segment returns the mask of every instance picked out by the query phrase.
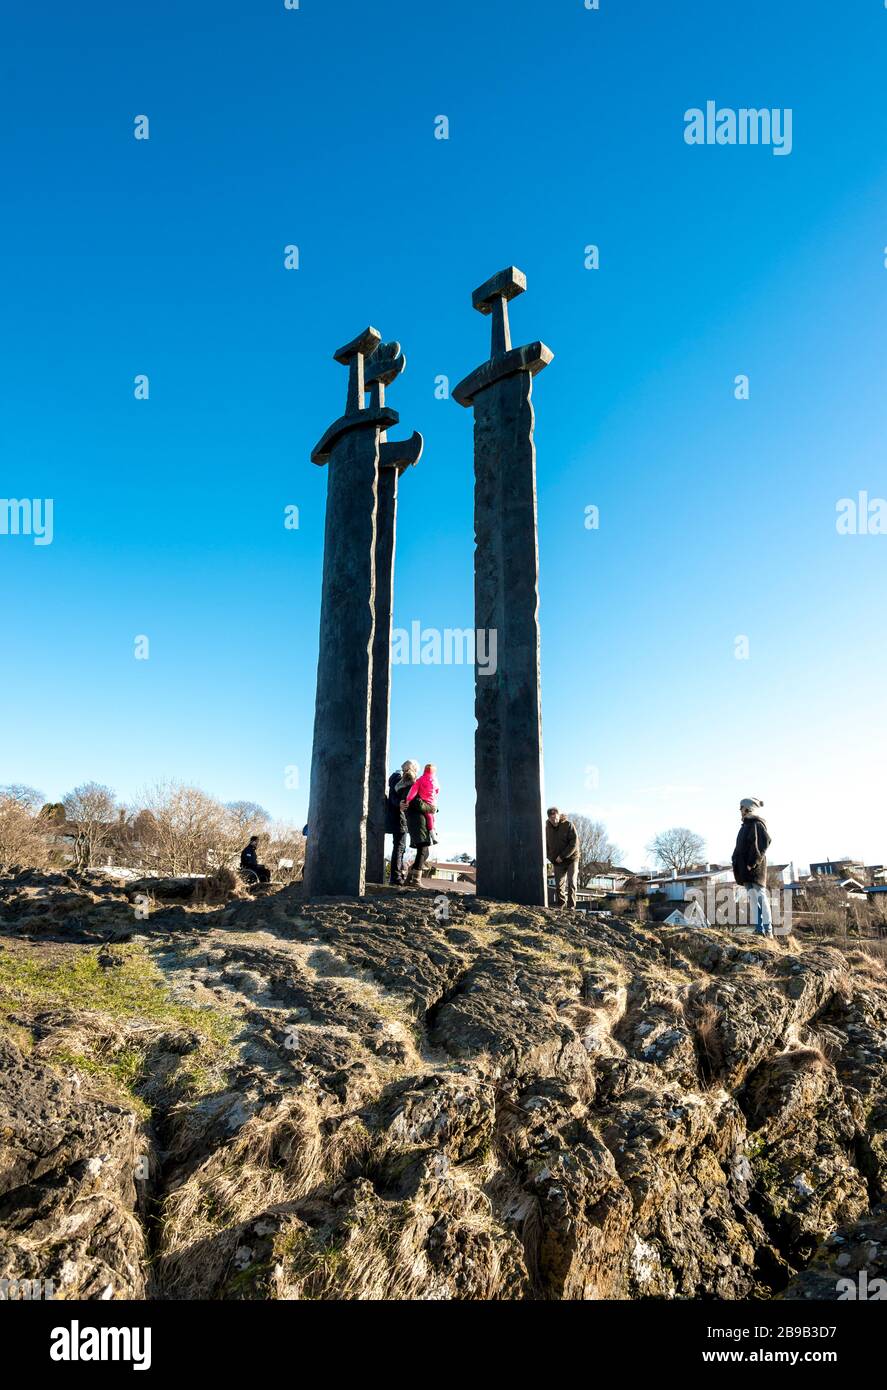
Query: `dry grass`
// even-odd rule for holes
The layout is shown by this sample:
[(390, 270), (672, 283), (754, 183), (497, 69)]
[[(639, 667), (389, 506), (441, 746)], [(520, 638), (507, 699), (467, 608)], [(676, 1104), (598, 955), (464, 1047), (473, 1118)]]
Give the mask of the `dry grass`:
[(820, 1047), (797, 1047), (772, 1058), (773, 1063), (786, 1071), (798, 1071), (821, 1070), (826, 1068), (833, 1069), (832, 1063)]
[(252, 896), (247, 886), (237, 872), (226, 865), (222, 865), (205, 878), (195, 880), (192, 900), (195, 904), (216, 905), (224, 905), (233, 900), (247, 900)]
[(269, 1208), (290, 1204), (336, 1182), (368, 1164), (375, 1155), (375, 1141), (361, 1122), (354, 1117), (330, 1132), (316, 1103), (302, 1096), (294, 1096), (246, 1122), (230, 1145), (214, 1151), (188, 1180), (168, 1197), (164, 1206), (164, 1285), (171, 1291), (188, 1290), (190, 1297), (201, 1296), (200, 1290), (212, 1288), (224, 1271), (231, 1255), (230, 1242), (214, 1240), (223, 1231), (231, 1233)]
[[(364, 1184), (345, 1220), (333, 1229), (312, 1229), (298, 1219), (275, 1241), (277, 1297), (291, 1299), (370, 1301), (447, 1297), (453, 1295), (450, 1281), (436, 1271), (429, 1249), (429, 1232), (441, 1216), (440, 1206), (433, 1209), (421, 1198), (397, 1204), (381, 1200)], [(509, 1295), (506, 1291), (514, 1279), (515, 1247), (492, 1222), (489, 1202), (483, 1193), (463, 1194), (468, 1203), (446, 1218), (446, 1237), (450, 1246), (463, 1252), (467, 1297), (491, 1301)]]
[[(165, 1200), (162, 1217), (164, 1241), (156, 1272), (165, 1296), (205, 1297), (234, 1283), (248, 1296), (264, 1280), (260, 1296), (284, 1299), (337, 1300), (395, 1300), (448, 1296), (428, 1251), (429, 1231), (450, 1206), (446, 1238), (466, 1253), (474, 1297), (496, 1299), (514, 1276), (514, 1246), (496, 1225), (489, 1196), (477, 1184), (497, 1171), (490, 1153), (477, 1158), (469, 1173), (454, 1172), (446, 1185), (451, 1204), (436, 1183), (408, 1198), (387, 1199), (368, 1178), (422, 1151), (402, 1150), (383, 1133), (369, 1131), (356, 1114), (337, 1124), (314, 1102), (297, 1095), (249, 1121), (225, 1150), (217, 1150)], [(258, 1219), (278, 1224), (271, 1254), (239, 1275), (231, 1273), (236, 1249), (254, 1242), (250, 1233)]]
[(711, 1001), (705, 1001), (695, 1018), (694, 1023), (695, 1034), (697, 1039), (700, 1067), (704, 1082), (709, 1086), (715, 1085), (715, 1079), (722, 1068), (724, 1060), (719, 1027), (722, 1015), (717, 1006)]
[(867, 958), (869, 963), (874, 962), (876, 967), (881, 967), (874, 972), (880, 976), (887, 974), (887, 939), (863, 939), (854, 943), (856, 949), (853, 954), (854, 959), (858, 952)]
[(369, 1301), (414, 1299), (420, 1296), (428, 1281), (427, 1261), (424, 1251), (431, 1215), (417, 1205), (368, 1203), (358, 1208), (344, 1226), (333, 1234), (314, 1231), (300, 1223), (293, 1225), (275, 1244), (278, 1257), (278, 1296), (289, 1299)]

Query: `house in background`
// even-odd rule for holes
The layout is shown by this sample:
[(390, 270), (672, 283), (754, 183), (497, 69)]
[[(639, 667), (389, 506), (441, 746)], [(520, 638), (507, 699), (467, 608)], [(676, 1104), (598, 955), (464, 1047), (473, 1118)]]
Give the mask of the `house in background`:
[(704, 894), (709, 884), (715, 887), (734, 884), (733, 867), (719, 864), (709, 864), (708, 866), (696, 868), (682, 873), (676, 871), (666, 874), (656, 874), (646, 879), (644, 885), (648, 895), (663, 894), (668, 901), (679, 902), (690, 900), (689, 889), (701, 890)]
[[(771, 892), (775, 891), (793, 895), (793, 899), (797, 897), (803, 898), (805, 894), (805, 878), (797, 869), (793, 860), (788, 863), (769, 865), (767, 874), (768, 886)], [(805, 877), (809, 882), (809, 876)]]
[(735, 885), (732, 867), (715, 862), (680, 873), (660, 874), (652, 876), (643, 883), (649, 902), (649, 910), (652, 920), (672, 924), (685, 924), (708, 925), (707, 911), (711, 906), (713, 918), (718, 895), (728, 891)]
[(432, 881), (432, 885), (440, 883), (445, 884), (448, 890), (463, 893), (471, 893), (476, 891), (476, 866), (470, 863), (461, 861), (431, 861), (425, 867), (423, 878)]
[(694, 900), (679, 907), (674, 907), (662, 920), (662, 925), (673, 926), (684, 926), (707, 927), (711, 925), (698, 901)]
[[(581, 887), (577, 885), (576, 894), (577, 904), (589, 905), (594, 902), (600, 900), (606, 890), (589, 886)], [(547, 874), (548, 896), (549, 905), (553, 907), (555, 900), (555, 879), (553, 873)]]
[(584, 890), (602, 892), (618, 892), (623, 890), (628, 882), (634, 878), (632, 871), (628, 869), (601, 862), (593, 862), (587, 866), (586, 881), (582, 886)]
[(843, 881), (852, 880), (864, 885), (868, 881), (866, 867), (862, 862), (849, 859), (842, 859), (835, 861), (823, 861), (810, 864), (810, 877), (815, 880), (820, 879), (831, 880), (839, 883)]

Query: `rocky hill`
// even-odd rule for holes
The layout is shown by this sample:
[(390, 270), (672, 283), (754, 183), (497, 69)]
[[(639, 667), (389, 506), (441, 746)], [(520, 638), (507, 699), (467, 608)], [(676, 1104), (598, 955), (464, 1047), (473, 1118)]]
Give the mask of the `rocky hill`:
[(141, 921), (121, 888), (55, 875), (0, 882), (0, 1278), (52, 1280), (58, 1297), (491, 1299), (835, 1297), (836, 1279), (866, 1267), (870, 1278), (886, 1273), (887, 1091), (887, 974), (869, 956), (675, 927), (654, 927), (450, 897), (444, 919), (432, 893), (381, 892), (366, 899), (303, 903), (299, 887), (224, 906), (158, 905)]

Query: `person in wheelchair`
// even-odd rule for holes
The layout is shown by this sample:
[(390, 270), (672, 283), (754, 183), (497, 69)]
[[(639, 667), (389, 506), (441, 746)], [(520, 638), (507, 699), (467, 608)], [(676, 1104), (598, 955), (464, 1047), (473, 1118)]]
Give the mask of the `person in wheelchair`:
[(240, 861), (241, 876), (248, 882), (256, 880), (261, 883), (268, 883), (271, 878), (271, 870), (258, 862), (258, 851), (259, 835), (253, 835), (248, 844), (241, 852)]

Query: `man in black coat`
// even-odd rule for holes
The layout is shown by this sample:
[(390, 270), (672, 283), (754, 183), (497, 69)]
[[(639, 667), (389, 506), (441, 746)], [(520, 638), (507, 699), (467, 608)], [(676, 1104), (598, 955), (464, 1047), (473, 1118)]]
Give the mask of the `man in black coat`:
[(241, 870), (253, 872), (261, 883), (270, 881), (271, 873), (268, 868), (259, 863), (257, 851), (259, 840), (258, 835), (253, 835), (248, 844), (241, 852), (240, 860)]
[(404, 856), (408, 835), (408, 827), (404, 802), (407, 793), (418, 772), (418, 765), (409, 759), (400, 769), (392, 774), (389, 779), (385, 813), (385, 833), (392, 835), (392, 846), (390, 880), (392, 884), (404, 885), (405, 880)]
[(732, 858), (732, 866), (736, 883), (746, 888), (756, 934), (769, 937), (773, 936), (771, 911), (767, 886), (767, 850), (771, 842), (766, 823), (760, 813), (764, 803), (757, 798), (745, 798), (740, 803), (741, 824)]

